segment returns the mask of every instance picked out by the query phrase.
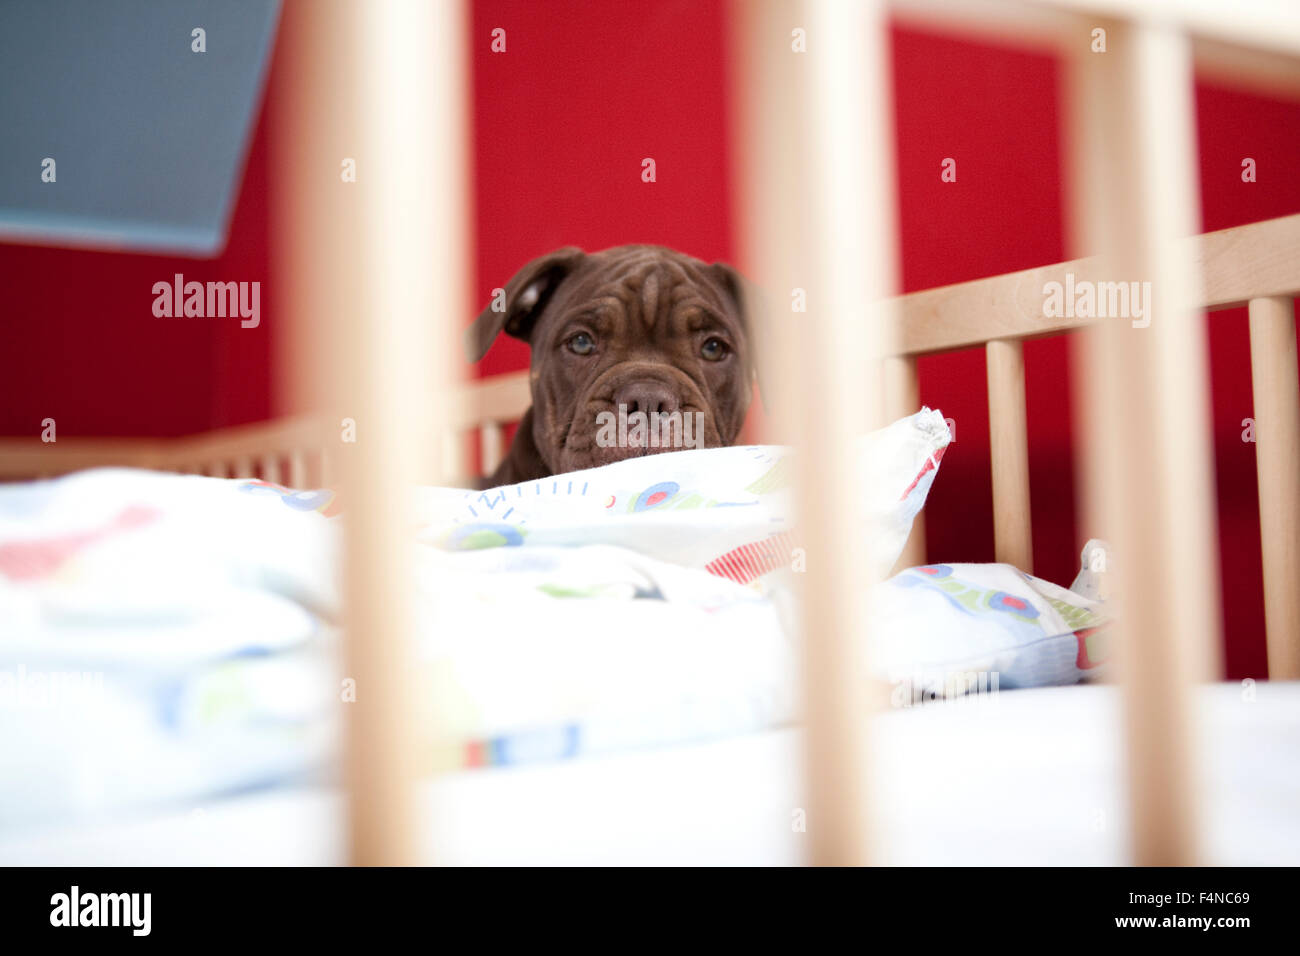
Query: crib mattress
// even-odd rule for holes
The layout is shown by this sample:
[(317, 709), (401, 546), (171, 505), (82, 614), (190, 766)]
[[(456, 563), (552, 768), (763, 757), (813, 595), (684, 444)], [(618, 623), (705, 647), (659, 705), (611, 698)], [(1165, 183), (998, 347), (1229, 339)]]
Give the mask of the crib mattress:
[[(803, 862), (807, 837), (801, 830), (800, 733), (787, 728), (704, 743), (548, 764), (455, 772), (422, 786), (424, 858), (440, 864), (793, 864)], [(872, 740), (876, 761), (872, 797), (877, 813), (879, 858), (892, 864), (1123, 864), (1128, 844), (1117, 688), (1080, 686), (1011, 692), (889, 711), (876, 722)], [(277, 789), (154, 816), (71, 827), (45, 827), (0, 835), (0, 863), (24, 865), (330, 865), (344, 862), (341, 795), (333, 788)], [(1198, 690), (1205, 862), (1224, 865), (1296, 864), (1300, 856), (1300, 683), (1215, 686)]]

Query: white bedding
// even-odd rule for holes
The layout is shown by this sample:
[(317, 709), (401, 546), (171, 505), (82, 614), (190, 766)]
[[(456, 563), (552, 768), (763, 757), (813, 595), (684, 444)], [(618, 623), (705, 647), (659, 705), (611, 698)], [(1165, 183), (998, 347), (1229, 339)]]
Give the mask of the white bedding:
[[(1109, 686), (1080, 686), (1009, 692), (892, 711), (876, 723), (873, 801), (879, 815), (881, 860), (893, 864), (1122, 864), (1127, 858), (1117, 691)], [(794, 864), (802, 861), (806, 837), (792, 829), (793, 812), (800, 807), (798, 731), (779, 730), (692, 745), (579, 759), (571, 762), (448, 773), (425, 786), (422, 796), (425, 860), (439, 863)], [(176, 812), (124, 821), (26, 829), (0, 835), (0, 864), (279, 864), (326, 865), (344, 862), (339, 796), (332, 788), (283, 789), (195, 805)], [(1250, 689), (1225, 684), (1200, 689), (1197, 708), (1201, 729), (1204, 857), (1207, 864), (1294, 865), (1300, 861), (1300, 684), (1260, 684)]]
[[(412, 731), (437, 778), (426, 791), (429, 857), (439, 862), (799, 862), (804, 838), (791, 828), (798, 810), (796, 647), (784, 622), (795, 545), (788, 519), (788, 465), (783, 449), (739, 448), (676, 453), (486, 493), (426, 488), (408, 552), (418, 587), (415, 674), (423, 706)], [(0, 862), (341, 863), (337, 795), (319, 781), (336, 764), (338, 726), (350, 703), (333, 636), (338, 502), (330, 491), (297, 492), (262, 483), (107, 470), (0, 489), (0, 833)], [(1103, 687), (1013, 692), (1009, 687), (1070, 682), (1096, 674), (1105, 653), (1103, 608), (1006, 565), (914, 568), (882, 587), (873, 652), (895, 688), (942, 686), (945, 667), (978, 680), (976, 698), (917, 707), (909, 690), (879, 722), (877, 748), (885, 859), (897, 862), (1046, 860), (1119, 861), (1123, 844), (1111, 692)], [(1232, 688), (1208, 688), (1216, 809), (1210, 833), (1232, 860), (1275, 859), (1295, 849), (1297, 735), (1295, 687), (1261, 687), (1257, 703), (1234, 702)], [(867, 508), (866, 531), (900, 549), (949, 437), (938, 413), (923, 412), (878, 434), (885, 491)], [(1263, 820), (1282, 834), (1271, 842), (1245, 840)]]
[[(0, 827), (150, 807), (291, 780), (329, 765), (333, 739), (347, 705), (369, 689), (350, 685), (331, 635), (339, 604), (336, 582), (339, 516), (347, 506), (330, 490), (293, 491), (270, 483), (104, 469), (0, 489), (0, 760), (13, 771), (0, 777)], [(415, 488), (407, 560), (416, 590), (412, 675), (422, 704), (412, 731), (432, 768), (507, 764), (706, 739), (788, 725), (794, 718), (794, 650), (766, 584), (797, 559), (791, 519), (789, 449), (752, 446), (667, 453), (481, 493), (449, 488)], [(863, 439), (861, 514), (845, 515), (878, 543), (881, 576), (900, 551), (950, 438), (941, 414), (925, 410)]]

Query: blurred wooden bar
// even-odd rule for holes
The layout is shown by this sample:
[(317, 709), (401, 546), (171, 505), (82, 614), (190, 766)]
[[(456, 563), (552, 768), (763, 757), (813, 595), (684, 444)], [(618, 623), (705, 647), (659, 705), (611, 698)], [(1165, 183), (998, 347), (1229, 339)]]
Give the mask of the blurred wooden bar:
[[(797, 444), (798, 531), (808, 566), (800, 581), (808, 859), (816, 865), (860, 864), (873, 858), (867, 778), (868, 699), (865, 658), (869, 545), (855, 532), (861, 494), (857, 439), (883, 419), (883, 397), (862, 370), (877, 367), (888, 352), (895, 324), (887, 301), (895, 274), (891, 109), (887, 91), (888, 46), (882, 5), (854, 0), (809, 0), (803, 3), (764, 2), (732, 5), (741, 28), (738, 74), (732, 83), (740, 98), (736, 153), (741, 186), (737, 234), (743, 265), (772, 294), (761, 325), (769, 351), (764, 373), (774, 384), (774, 433)], [(793, 306), (800, 292), (806, 296), (806, 313)]]
[(1251, 299), (1249, 313), (1254, 411), (1255, 452), (1257, 461), (1269, 680), (1300, 680), (1300, 390), (1297, 367), (1297, 343), (1294, 301), (1289, 296)]
[(1186, 239), (1197, 231), (1198, 205), (1191, 52), (1188, 37), (1167, 28), (1105, 20), (1109, 52), (1093, 54), (1083, 37), (1069, 64), (1073, 216), (1077, 251), (1100, 252), (1101, 275), (1111, 282), (1150, 282), (1145, 315), (1104, 319), (1084, 334), (1076, 378), (1084, 422), (1084, 515), (1087, 528), (1103, 528), (1116, 553), (1108, 564), (1115, 590), (1115, 634), (1123, 693), (1131, 844), (1135, 864), (1184, 865), (1198, 860), (1198, 797), (1192, 683), (1210, 678), (1219, 636), (1218, 582), (1207, 405), (1209, 400), (1201, 276)]
[(808, 56), (805, 94), (810, 275), (805, 334), (797, 336), (795, 358), (804, 378), (796, 394), (798, 525), (807, 555), (807, 573), (801, 576), (804, 665), (804, 696), (811, 861), (819, 865), (861, 864), (880, 857), (871, 822), (868, 750), (867, 617), (873, 543), (862, 536), (860, 438), (884, 419), (879, 389), (869, 386), (865, 369), (877, 368), (889, 351), (889, 302), (895, 276), (891, 104), (887, 79), (890, 60), (884, 6), (865, 0), (811, 0), (805, 21), (815, 52)]
[(290, 453), (287, 479), (289, 487), (296, 489), (302, 489), (307, 487), (307, 479), (306, 452), (302, 450), (294, 450)]
[[(275, 247), (286, 274), (285, 309), (298, 344), (292, 353), (306, 358), (297, 394), (326, 421), (319, 478), (338, 482), (343, 494), (345, 679), (355, 682), (355, 702), (344, 703), (350, 858), (357, 865), (390, 865), (420, 862), (414, 788), (419, 769), (412, 684), (414, 546), (409, 507), (416, 482), (438, 478), (441, 443), (428, 440), (448, 427), (440, 412), (450, 407), (453, 327), (466, 311), (465, 27), (462, 3), (401, 0), (377, 4), (329, 0), (286, 4), (285, 104), (286, 121), (272, 150), (284, 194), (276, 211)], [(292, 478), (299, 481), (307, 469), (301, 458), (290, 458)], [(347, 159), (356, 165), (354, 182), (340, 175)]]
[(807, 246), (808, 190), (806, 145), (791, 130), (792, 118), (802, 117), (807, 94), (807, 55), (794, 52), (795, 30), (808, 30), (803, 0), (730, 0), (730, 19), (733, 24), (729, 99), (733, 105), (731, 139), (733, 206), (732, 235), (740, 267), (765, 294), (749, 303), (758, 346), (757, 359), (767, 425), (763, 440), (770, 443), (793, 444), (798, 426), (791, 394), (800, 387), (797, 371), (788, 360), (804, 327), (805, 312), (796, 311), (795, 295), (807, 292), (809, 258)]
[(480, 437), (480, 474), (491, 475), (500, 464), (503, 459), (505, 446), (504, 439), (504, 429), (499, 422), (492, 422), (482, 425), (479, 431)]
[(995, 544), (995, 560), (1010, 564), (1028, 573), (1033, 571), (1026, 397), (1023, 349), (1022, 343), (1015, 340), (995, 340), (987, 343), (986, 349)]

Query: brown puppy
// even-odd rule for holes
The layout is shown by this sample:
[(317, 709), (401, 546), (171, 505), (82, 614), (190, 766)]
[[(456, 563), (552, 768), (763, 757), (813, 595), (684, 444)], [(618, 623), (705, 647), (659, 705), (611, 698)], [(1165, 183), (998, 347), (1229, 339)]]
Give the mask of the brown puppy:
[(635, 439), (611, 443), (608, 422), (623, 408), (626, 415), (688, 416), (700, 426), (689, 447), (722, 447), (735, 442), (750, 403), (754, 370), (742, 280), (732, 268), (720, 263), (708, 264), (665, 247), (630, 244), (590, 255), (570, 246), (533, 260), (519, 271), (474, 322), (466, 336), (470, 360), (482, 359), (501, 330), (530, 343), (532, 408), (523, 417), (506, 459), (487, 482), (492, 487), (602, 465), (636, 455), (675, 450)]

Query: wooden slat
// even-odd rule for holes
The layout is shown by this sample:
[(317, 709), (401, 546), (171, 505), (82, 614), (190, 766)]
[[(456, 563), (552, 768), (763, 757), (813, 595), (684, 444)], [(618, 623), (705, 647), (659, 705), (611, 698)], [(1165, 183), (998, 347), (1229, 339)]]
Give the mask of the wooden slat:
[(414, 790), (418, 768), (412, 658), (414, 548), (409, 517), (412, 490), (428, 461), (429, 436), (445, 432), (438, 411), (447, 405), (451, 317), (469, 314), (462, 286), (465, 271), (464, 234), (464, 9), (456, 0), (430, 4), (417, 0), (394, 0), (390, 3), (349, 7), (350, 35), (358, 57), (361, 110), (356, 129), (359, 143), (375, 163), (360, 189), (362, 318), (335, 326), (346, 346), (335, 354), (348, 357), (336, 371), (347, 400), (345, 414), (364, 424), (364, 436), (339, 454), (342, 485), (349, 504), (345, 517), (345, 620), (348, 667), (358, 683), (358, 703), (349, 708), (347, 773), (352, 862), (363, 865), (411, 864), (419, 859)]
[[(1045, 8), (1058, 10), (1067, 15), (1083, 15), (1099, 26), (1106, 17), (1127, 18), (1184, 34), (1210, 36), (1251, 48), (1300, 56), (1300, 19), (1296, 15), (1293, 0), (1234, 0), (1230, 4), (1219, 0), (1008, 0), (1009, 6), (1024, 9)], [(1120, 45), (1112, 34), (1107, 48), (1113, 53)], [(908, 0), (893, 0), (904, 3)]]
[(481, 426), (479, 431), (480, 445), (481, 473), (485, 476), (491, 475), (501, 463), (504, 453), (504, 429), (500, 423), (490, 421)]
[[(855, 345), (834, 340), (832, 297), (839, 259), (825, 259), (814, 234), (827, 215), (825, 196), (812, 197), (814, 160), (832, 135), (826, 118), (809, 119), (831, 104), (818, 103), (826, 79), (814, 80), (811, 57), (791, 51), (791, 30), (796, 24), (815, 36), (828, 8), (818, 3), (759, 0), (732, 4), (739, 42), (731, 82), (737, 124), (733, 129), (736, 194), (735, 239), (744, 270), (771, 293), (757, 302), (762, 385), (771, 411), (769, 438), (782, 443), (798, 442), (797, 504), (807, 571), (796, 575), (803, 664), (801, 671), (805, 716), (804, 787), (808, 861), (815, 863), (862, 862), (868, 851), (860, 706), (834, 673), (852, 650), (853, 628), (846, 625), (837, 565), (861, 560), (857, 547), (842, 551), (812, 495), (810, 455), (831, 480), (822, 485), (823, 495), (840, 501), (844, 486), (844, 446), (832, 450), (826, 461), (816, 457), (838, 432), (840, 419), (813, 414), (815, 400), (830, 405), (826, 392), (844, 388), (840, 366), (819, 381), (809, 372), (814, 360), (801, 340), (836, 341), (826, 355)], [(820, 48), (821, 70), (835, 70), (844, 56), (844, 47)], [(809, 312), (795, 314), (788, 303), (796, 287), (807, 295)], [(841, 72), (844, 88), (861, 94), (865, 87)], [(852, 116), (844, 129), (851, 138), (866, 112)], [(853, 189), (840, 200), (854, 206), (860, 194)], [(865, 296), (860, 288), (851, 306), (860, 306)], [(847, 144), (857, 159), (860, 143)], [(865, 24), (855, 40), (867, 37)]]
[(494, 376), (468, 384), (456, 393), (450, 415), (451, 424), (459, 430), (475, 429), (485, 422), (516, 422), (531, 405), (531, 395), (528, 371), (523, 371)]
[(297, 489), (303, 489), (309, 487), (308, 483), (307, 456), (305, 450), (290, 450), (288, 457), (288, 468), (287, 483), (290, 488)]
[[(1099, 14), (1137, 17), (1146, 14), (1170, 24), (1184, 23), (1194, 38), (1194, 56), (1198, 72), (1231, 66), (1232, 70), (1224, 75), (1237, 81), (1243, 74), (1264, 89), (1263, 82), (1271, 79), (1289, 89), (1294, 88), (1295, 59), (1300, 53), (1300, 36), (1291, 0), (1247, 0), (1246, 18), (1238, 17), (1238, 3), (1226, 4), (1218, 0), (960, 0), (890, 0), (897, 23), (994, 42), (1046, 46), (1066, 55), (1075, 44), (1090, 42), (1092, 28), (1099, 25)], [(1217, 48), (1230, 44), (1243, 54), (1227, 58), (1221, 49), (1202, 49), (1201, 39), (1210, 39)], [(1251, 61), (1251, 57), (1265, 61), (1263, 65)]]
[[(797, 23), (806, 24), (817, 50), (807, 56), (803, 108), (808, 124), (802, 138), (809, 218), (809, 306), (792, 358), (803, 381), (794, 394), (794, 420), (800, 424), (796, 470), (798, 522), (809, 564), (800, 580), (809, 843), (812, 862), (819, 865), (860, 864), (880, 852), (871, 821), (868, 742), (869, 718), (874, 705), (860, 676), (867, 672), (867, 616), (872, 544), (860, 534), (862, 479), (856, 450), (863, 423), (878, 424), (884, 416), (879, 394), (863, 373), (889, 352), (883, 340), (894, 326), (885, 312), (895, 270), (892, 156), (887, 79), (887, 38), (883, 7), (869, 0), (810, 0)], [(788, 26), (772, 56), (790, 56)], [(775, 189), (790, 188), (789, 182), (768, 184)]]
[[(449, 484), (463, 485), (469, 477), (469, 471), (465, 446), (465, 436), (458, 431), (448, 429), (443, 432), (442, 441), (441, 467), (445, 469)], [(436, 484), (435, 478), (431, 475), (427, 477), (426, 482)]]
[(1250, 301), (1249, 313), (1254, 411), (1255, 452), (1257, 460), (1269, 679), (1300, 680), (1300, 474), (1300, 389), (1298, 385), (1296, 325), (1292, 298), (1261, 298)]
[(277, 454), (267, 454), (259, 457), (258, 466), (262, 480), (277, 484), (281, 483), (281, 472), (280, 459)]
[(1191, 235), (1197, 216), (1196, 157), (1190, 45), (1186, 38), (1157, 27), (1106, 22), (1111, 50), (1102, 57), (1082, 50), (1069, 64), (1074, 223), (1076, 245), (1102, 249), (1098, 264), (1104, 278), (1151, 281), (1149, 325), (1120, 318), (1101, 323), (1083, 338), (1083, 366), (1074, 376), (1085, 421), (1085, 525), (1108, 538), (1115, 552), (1108, 566), (1115, 593), (1109, 603), (1117, 615), (1114, 636), (1123, 691), (1131, 842), (1136, 864), (1190, 864), (1198, 858), (1198, 799), (1192, 682), (1211, 676), (1211, 658), (1218, 647), (1217, 556), (1214, 534), (1204, 317), (1196, 306), (1205, 297), (1190, 245), (1178, 237)]
[(1300, 64), (1294, 56), (1224, 42), (1212, 37), (1202, 36), (1194, 39), (1194, 52), (1198, 78), (1272, 98), (1300, 96)]
[[(891, 422), (916, 413), (920, 409), (918, 363), (915, 356), (892, 356), (884, 360), (882, 370), (884, 385), (885, 420)], [(908, 539), (894, 569), (895, 572), (926, 564), (925, 515), (923, 510), (915, 516)]]
[[(460, 354), (446, 325), (470, 314), (463, 277), (467, 276), (464, 155), (464, 3), (405, 0), (374, 4), (287, 2), (277, 104), (286, 116), (271, 145), (277, 180), (286, 184), (275, 201), (273, 242), (286, 290), (286, 319), (304, 356), (294, 395), (330, 428), (323, 443), (294, 450), (320, 450), (320, 483), (338, 487), (347, 502), (343, 515), (344, 676), (355, 682), (355, 702), (343, 704), (349, 857), (358, 864), (403, 864), (421, 860), (413, 787), (422, 763), (412, 735), (430, 730), (415, 718), (412, 654), (414, 540), (409, 519), (414, 482), (439, 477), (440, 441), (453, 400), (448, 387), (451, 356)], [(341, 442), (337, 429), (344, 418), (357, 422), (357, 442)], [(344, 158), (356, 159), (356, 182), (341, 181), (340, 164)]]
[(1081, 36), (1088, 37), (1087, 20), (1035, 4), (1003, 0), (961, 0), (960, 4), (948, 0), (889, 0), (894, 21), (907, 28), (957, 36), (964, 40), (1006, 45), (1010, 43), (1055, 49), (1063, 48)]
[(234, 457), (240, 455), (256, 456), (270, 449), (285, 449), (318, 443), (321, 439), (321, 424), (313, 419), (295, 417), (248, 425), (219, 429), (181, 440), (177, 451), (179, 455)]
[[(1134, 280), (1138, 277), (1128, 272), (1118, 274), (1095, 255), (1065, 262), (913, 293), (903, 297), (900, 353), (921, 354), (979, 346), (993, 339), (1037, 337), (1081, 328), (1097, 321), (1089, 317), (1045, 315), (1045, 286), (1049, 283), (1105, 283)], [(1204, 276), (1195, 304), (1215, 310), (1243, 306), (1252, 297), (1300, 293), (1300, 214), (1213, 232), (1180, 241)]]
[(1300, 292), (1300, 214), (1207, 233), (1190, 241), (1192, 261), (1203, 277), (1204, 289), (1195, 304), (1212, 309), (1244, 307), (1251, 298), (1290, 295)]
[(986, 344), (986, 351), (995, 546), (995, 559), (1033, 573), (1028, 441), (1023, 346), (1019, 341), (995, 340)]
[(741, 269), (766, 293), (750, 303), (765, 413), (764, 440), (776, 444), (794, 444), (801, 424), (794, 419), (795, 392), (801, 385), (788, 357), (794, 355), (804, 313), (795, 312), (795, 289), (806, 290), (811, 275), (808, 237), (806, 148), (799, 135), (791, 134), (788, 119), (803, 116), (808, 56), (791, 50), (793, 26), (807, 27), (802, 21), (803, 6), (786, 5), (778, 0), (732, 0), (730, 14), (737, 27), (734, 55), (729, 58), (729, 93), (732, 142), (746, 147), (732, 150), (732, 237)]
[(56, 443), (43, 444), (38, 438), (0, 439), (0, 480), (28, 477), (37, 473), (38, 469), (58, 474), (95, 467), (138, 467), (185, 473), (214, 474), (214, 463), (221, 463), (216, 470), (223, 477), (235, 471), (252, 474), (253, 461), (287, 455), (292, 449), (309, 449), (317, 447), (321, 441), (322, 431), (319, 422), (297, 417), (245, 426), (221, 429), (176, 439), (113, 438), (109, 439), (63, 439)]
[(56, 475), (83, 469), (108, 466), (148, 468), (155, 467), (159, 443), (138, 439), (62, 439), (57, 442), (45, 443), (38, 437), (0, 439), (0, 480), (26, 479), (41, 474)]

